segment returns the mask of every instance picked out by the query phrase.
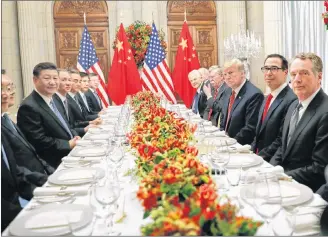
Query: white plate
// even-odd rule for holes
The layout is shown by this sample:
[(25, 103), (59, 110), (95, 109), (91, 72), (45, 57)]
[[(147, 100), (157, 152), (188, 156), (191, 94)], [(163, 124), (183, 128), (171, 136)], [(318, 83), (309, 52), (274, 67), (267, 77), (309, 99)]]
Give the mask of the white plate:
[(70, 154), (70, 156), (92, 156), (90, 157), (99, 156), (104, 156), (106, 155), (106, 151), (105, 149), (101, 147), (93, 148), (85, 148), (80, 147), (73, 149)]
[(236, 139), (228, 137), (217, 137), (213, 138), (212, 136), (210, 137), (205, 137), (204, 140), (208, 141), (210, 143), (214, 146), (221, 146), (222, 142), (222, 141), (226, 141), (228, 146), (232, 145), (237, 143)]
[(62, 196), (58, 195), (51, 195), (47, 196), (39, 196), (32, 198), (38, 202), (43, 203), (49, 203), (60, 202), (67, 201), (73, 198), (73, 195), (66, 195)]
[[(299, 205), (308, 201), (312, 199), (313, 197), (313, 191), (308, 187), (304, 185), (297, 183), (286, 181), (278, 181), (280, 182), (280, 186), (282, 198), (282, 206), (284, 206), (288, 207), (292, 205)], [(253, 189), (247, 185), (242, 187), (241, 186), (240, 194), (242, 199), (251, 199), (252, 196), (253, 198)]]
[(228, 165), (227, 163), (227, 168), (233, 168), (240, 167), (247, 168), (259, 165), (263, 163), (263, 158), (254, 154), (230, 153), (230, 159)]
[(98, 180), (105, 176), (105, 172), (102, 168), (94, 167), (86, 167), (84, 168), (75, 168), (59, 170), (48, 177), (48, 181), (51, 183), (58, 185), (72, 185), (83, 184), (92, 182), (92, 175), (95, 174)]
[(96, 134), (86, 133), (88, 134), (84, 135), (84, 139), (87, 140), (108, 140), (110, 136), (110, 134), (108, 133)]
[[(85, 205), (71, 204), (48, 204), (36, 209), (30, 211), (16, 219), (9, 225), (9, 230), (12, 235), (21, 236), (47, 236), (62, 235), (69, 234), (70, 230), (65, 215), (69, 216), (69, 219), (71, 223), (71, 227), (74, 229), (78, 229), (85, 226), (91, 222), (93, 218), (93, 212), (91, 207)], [(42, 227), (43, 224), (45, 228), (35, 228), (38, 227)]]
[(219, 131), (219, 128), (214, 126), (206, 126), (204, 127), (205, 133), (210, 133), (214, 132)]

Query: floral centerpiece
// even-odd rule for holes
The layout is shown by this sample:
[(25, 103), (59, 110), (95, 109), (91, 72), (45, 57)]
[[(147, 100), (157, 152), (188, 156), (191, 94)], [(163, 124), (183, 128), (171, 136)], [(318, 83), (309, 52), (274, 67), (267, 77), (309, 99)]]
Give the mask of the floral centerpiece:
[[(126, 35), (131, 46), (132, 53), (133, 53), (136, 64), (139, 69), (143, 67), (143, 64), (147, 50), (147, 49), (152, 31), (152, 26), (142, 21), (136, 21), (133, 23), (125, 28)], [(158, 31), (161, 43), (161, 45), (165, 51), (166, 47), (167, 49), (167, 44), (164, 40), (165, 35), (163, 30), (162, 29)], [(116, 38), (112, 45), (113, 49), (115, 49), (116, 45)]]
[(326, 9), (326, 12), (322, 13), (322, 17), (324, 21), (324, 23), (326, 26), (326, 30), (328, 30), (328, 0), (326, 0), (325, 2), (324, 0), (324, 5)]
[(140, 184), (137, 196), (144, 208), (144, 218), (150, 217), (152, 221), (141, 228), (142, 234), (151, 236), (186, 235), (254, 235), (262, 223), (254, 220), (237, 215), (237, 208), (228, 201), (221, 203), (216, 192), (216, 186), (211, 177), (209, 169), (197, 159), (198, 149), (190, 145), (189, 141), (193, 140), (196, 127), (190, 126), (185, 120), (176, 117), (174, 113), (167, 111), (160, 106), (160, 98), (148, 91), (137, 93), (131, 100), (135, 119), (131, 132), (128, 136), (131, 147), (135, 150), (137, 158), (136, 162)]

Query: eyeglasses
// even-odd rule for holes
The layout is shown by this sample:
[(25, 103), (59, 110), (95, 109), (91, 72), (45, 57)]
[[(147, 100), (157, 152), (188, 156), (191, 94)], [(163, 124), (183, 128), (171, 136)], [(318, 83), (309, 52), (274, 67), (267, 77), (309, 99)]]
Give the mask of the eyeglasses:
[(270, 71), (273, 73), (279, 72), (277, 71), (284, 68), (281, 68), (274, 66), (272, 67), (261, 67), (261, 71), (264, 73), (266, 73)]
[(14, 93), (16, 88), (14, 85), (10, 85), (6, 86), (3, 86), (1, 87), (1, 91), (5, 93)]

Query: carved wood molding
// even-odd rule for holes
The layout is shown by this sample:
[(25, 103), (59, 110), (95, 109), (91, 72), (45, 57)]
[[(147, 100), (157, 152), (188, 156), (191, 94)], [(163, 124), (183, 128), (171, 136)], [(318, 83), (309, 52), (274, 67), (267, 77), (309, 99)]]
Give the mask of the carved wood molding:
[(90, 16), (90, 18), (97, 17), (99, 20), (99, 17), (103, 17), (108, 19), (108, 10), (107, 6), (106, 1), (56, 1), (54, 5), (54, 18), (55, 20), (59, 20), (62, 18), (67, 18), (67, 16), (80, 19), (83, 21), (83, 18), (84, 12), (87, 16), (87, 20)]
[(189, 1), (168, 1), (167, 8), (168, 16), (168, 20), (184, 20), (184, 13), (186, 9), (188, 23), (189, 21), (210, 20), (215, 20), (216, 18), (216, 12), (215, 1), (201, 0), (196, 1), (193, 0)]

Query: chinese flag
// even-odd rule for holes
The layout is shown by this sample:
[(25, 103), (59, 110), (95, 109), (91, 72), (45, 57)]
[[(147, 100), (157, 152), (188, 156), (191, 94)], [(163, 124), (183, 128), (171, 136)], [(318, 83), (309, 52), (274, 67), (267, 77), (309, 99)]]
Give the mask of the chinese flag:
[(129, 44), (122, 24), (121, 22), (119, 30), (116, 37), (116, 46), (112, 63), (108, 78), (108, 92), (111, 98), (116, 105), (123, 104), (127, 95), (132, 95), (142, 90), (141, 80), (140, 75), (137, 68), (131, 48), (130, 44)]
[(191, 106), (193, 98), (196, 92), (196, 90), (191, 85), (188, 79), (188, 75), (192, 70), (199, 69), (200, 65), (196, 51), (189, 31), (187, 23), (185, 21), (182, 28), (182, 31), (180, 35), (178, 49), (175, 62), (175, 66), (172, 74), (172, 78), (175, 90), (188, 108)]

